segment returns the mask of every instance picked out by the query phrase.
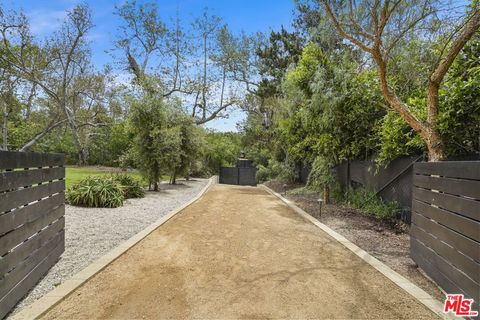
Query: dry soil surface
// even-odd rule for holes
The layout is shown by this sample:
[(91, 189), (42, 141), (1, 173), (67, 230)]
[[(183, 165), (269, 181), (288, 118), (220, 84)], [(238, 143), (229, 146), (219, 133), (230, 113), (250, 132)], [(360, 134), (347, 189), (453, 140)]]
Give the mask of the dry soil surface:
[[(378, 219), (365, 213), (360, 210), (341, 204), (331, 204), (322, 206), (322, 215), (319, 217), (319, 207), (317, 201), (320, 195), (313, 193), (292, 194), (287, 192), (286, 197), (298, 206), (321, 222), (339, 233), (343, 236), (411, 281), (424, 290), (437, 300), (442, 301), (445, 299), (445, 295), (437, 285), (424, 275), (410, 256), (410, 243), (409, 226), (399, 221), (390, 222)], [(284, 194), (283, 183), (276, 181), (270, 181), (265, 184), (279, 193)], [(299, 186), (292, 185), (288, 188), (294, 188)]]
[(198, 201), (175, 216), (110, 265), (46, 314), (44, 319), (105, 318), (127, 319), (140, 318), (179, 318), (240, 319), (273, 318), (411, 319), (432, 319), (436, 316), (416, 300), (317, 227), (303, 219), (277, 198), (258, 188), (216, 185)]
[(114, 208), (91, 208), (66, 205), (65, 210), (65, 250), (60, 259), (48, 272), (45, 276), (24, 298), (11, 313), (12, 316), (44, 295), (112, 249), (139, 232), (171, 211), (194, 198), (207, 183), (208, 179), (197, 179), (188, 181), (180, 180), (175, 186), (164, 182), (160, 184), (160, 192), (147, 192), (144, 198), (126, 200), (122, 207)]

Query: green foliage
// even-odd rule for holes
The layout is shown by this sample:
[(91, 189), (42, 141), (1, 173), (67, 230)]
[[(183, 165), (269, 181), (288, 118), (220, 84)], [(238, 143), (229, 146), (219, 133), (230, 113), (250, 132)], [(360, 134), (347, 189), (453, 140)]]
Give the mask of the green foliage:
[(203, 129), (195, 125), (192, 119), (179, 113), (176, 120), (176, 125), (178, 128), (179, 139), (180, 138), (178, 147), (179, 159), (173, 165), (172, 182), (175, 182), (176, 175), (181, 175), (188, 177), (200, 170), (200, 160), (203, 155), (205, 147), (204, 133)]
[(143, 198), (145, 195), (145, 191), (137, 179), (133, 178), (131, 175), (127, 174), (114, 174), (111, 178), (112, 178), (112, 180), (117, 182), (120, 184), (122, 189), (124, 193), (124, 197), (125, 199), (134, 198)]
[(256, 94), (265, 99), (266, 98), (275, 96), (280, 93), (282, 79), (286, 71), (290, 65), (297, 63), (303, 47), (303, 39), (295, 32), (289, 32), (283, 26), (279, 32), (273, 31), (271, 32), (267, 43), (257, 49), (256, 54), (260, 58), (259, 65), (259, 73), (263, 77)]
[(270, 178), (274, 178), (281, 181), (285, 182), (290, 183), (294, 182), (296, 178), (295, 169), (293, 164), (288, 162), (288, 161), (283, 162), (279, 162), (274, 160), (270, 160), (269, 163), (268, 167), (270, 171)]
[(128, 153), (120, 157), (122, 165), (132, 164), (139, 168), (148, 183), (158, 190), (158, 183), (162, 174), (167, 174), (171, 176), (171, 182), (175, 183), (177, 175), (189, 176), (194, 172), (199, 170), (199, 162), (203, 154), (204, 146), (203, 129), (194, 124), (192, 119), (183, 113), (178, 101), (165, 102), (162, 98), (150, 95), (146, 95), (141, 98), (132, 100), (129, 128), (133, 138), (132, 146)]
[[(93, 138), (88, 145), (89, 155), (88, 164), (95, 165), (99, 164), (107, 166), (113, 166), (115, 167), (120, 165), (120, 158), (131, 146), (131, 136), (128, 131), (127, 125), (127, 121), (123, 120), (116, 123), (110, 123), (107, 125), (96, 128), (91, 134)], [(107, 124), (111, 119), (105, 119)]]
[(308, 187), (313, 188), (317, 190), (322, 190), (326, 186), (333, 186), (336, 180), (333, 170), (333, 164), (326, 159), (322, 157), (317, 157), (314, 161), (308, 178), (307, 185)]
[[(128, 160), (136, 164), (149, 184), (153, 184), (157, 186), (166, 162), (168, 162), (167, 166), (172, 164), (171, 156), (176, 150), (175, 145), (179, 145), (177, 139), (167, 127), (167, 106), (159, 97), (146, 96), (140, 99), (132, 99), (131, 109), (131, 113), (129, 121), (129, 128), (134, 136), (133, 144), (128, 156)], [(124, 162), (128, 161), (124, 158)]]
[(415, 132), (395, 111), (389, 111), (386, 116), (382, 120), (380, 125), (377, 129), (378, 131), (380, 151), (376, 158), (376, 162), (383, 165), (396, 158), (403, 155), (408, 155), (421, 153), (425, 146), (422, 140)]
[(397, 203), (393, 202), (385, 202), (381, 199), (373, 192), (370, 191), (363, 188), (358, 188), (356, 189), (352, 189), (345, 195), (346, 203), (367, 213), (380, 219), (389, 220), (393, 220), (399, 217), (401, 210)]
[(291, 81), (299, 88), (308, 95), (310, 96), (312, 92), (310, 87), (318, 67), (327, 63), (327, 58), (325, 54), (321, 48), (313, 43), (309, 43), (303, 50), (297, 65), (293, 70), (289, 71), (286, 75), (286, 80), (287, 82)]
[(270, 179), (271, 177), (271, 173), (270, 169), (262, 165), (258, 165), (257, 167), (256, 178), (257, 183), (261, 183), (266, 181)]
[[(207, 131), (205, 138), (205, 147), (203, 161), (203, 170), (205, 174), (218, 174), (221, 166), (234, 166), (241, 152), (241, 137), (239, 133), (229, 132), (223, 132)], [(249, 158), (250, 154), (248, 154)]]
[(311, 163), (319, 156), (334, 165), (346, 159), (361, 158), (367, 157), (374, 153), (378, 142), (377, 138), (374, 133), (385, 112), (383, 108), (384, 103), (378, 88), (375, 71), (369, 69), (358, 73), (358, 65), (352, 58), (353, 53), (346, 51), (343, 55), (337, 54), (328, 57), (318, 46), (310, 45), (304, 51), (297, 67), (288, 72), (284, 84), (284, 88), (286, 96), (288, 115), (279, 121), (282, 139), (288, 157), (294, 161), (306, 163)]
[(62, 130), (57, 130), (49, 135), (37, 144), (34, 148), (35, 151), (44, 152), (50, 152), (61, 153), (65, 154), (65, 160), (66, 164), (77, 164), (78, 160), (78, 151), (76, 147), (73, 142), (72, 134), (68, 131)]
[[(454, 157), (476, 154), (480, 151), (480, 142), (478, 138), (480, 134), (480, 97), (478, 93), (480, 89), (480, 62), (478, 58), (480, 51), (480, 35), (478, 31), (458, 55), (446, 76), (439, 93), (440, 106), (437, 127), (443, 139), (447, 156)], [(417, 154), (425, 150), (425, 143), (397, 113), (390, 110), (381, 122), (377, 132), (379, 140), (380, 153), (377, 162), (384, 164), (402, 155)], [(402, 94), (413, 112), (419, 119), (426, 119), (426, 95), (425, 90), (418, 90), (419, 86), (418, 81), (411, 73), (411, 67), (408, 72), (408, 79), (401, 78), (397, 81), (404, 88), (408, 88)]]
[(447, 75), (440, 92), (440, 113), (438, 123), (438, 128), (445, 143), (447, 154), (453, 157), (480, 153), (480, 58), (480, 32), (476, 32), (474, 36), (467, 44), (460, 53), (455, 60)]
[(66, 202), (72, 205), (91, 207), (98, 207), (115, 208), (123, 205), (124, 197), (124, 191), (120, 183), (119, 183), (110, 177), (92, 176), (94, 177), (88, 177), (80, 181), (79, 183), (72, 186), (66, 191)]
[(257, 165), (257, 171), (256, 178), (258, 183), (263, 182), (272, 179), (278, 180), (283, 182), (290, 183), (294, 182), (296, 177), (295, 170), (293, 166), (287, 163), (270, 160), (267, 166)]

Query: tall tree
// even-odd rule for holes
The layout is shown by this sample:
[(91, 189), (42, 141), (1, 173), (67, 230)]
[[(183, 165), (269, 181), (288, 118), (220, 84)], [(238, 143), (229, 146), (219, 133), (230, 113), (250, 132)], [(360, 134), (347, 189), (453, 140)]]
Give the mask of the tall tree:
[(164, 98), (181, 98), (196, 124), (203, 124), (216, 118), (226, 116), (226, 109), (237, 105), (240, 101), (235, 93), (234, 87), (237, 82), (232, 75), (235, 64), (232, 60), (237, 57), (225, 50), (229, 44), (231, 34), (219, 17), (209, 14), (207, 9), (197, 18), (193, 22), (189, 29), (180, 19), (178, 13), (172, 23), (165, 23), (161, 18), (156, 4), (148, 2), (140, 5), (135, 1), (128, 1), (117, 8), (116, 14), (122, 19), (121, 34), (116, 43), (116, 47), (122, 51), (124, 64), (134, 77), (135, 83), (139, 85), (150, 94), (160, 95)]
[[(444, 29), (453, 21), (448, 19), (445, 12), (441, 13), (441, 2), (428, 0), (388, 1), (377, 0), (370, 2), (363, 2), (332, 0), (318, 0), (340, 35), (345, 39), (358, 47), (370, 56), (376, 65), (382, 93), (388, 103), (418, 134), (424, 142), (428, 150), (429, 161), (440, 161), (446, 158), (444, 143), (438, 130), (437, 125), (439, 114), (439, 89), (446, 74), (458, 54), (468, 41), (480, 27), (480, 5), (478, 1), (474, 1), (466, 17), (457, 20), (462, 21), (447, 33)], [(394, 58), (396, 49), (407, 42), (414, 31), (420, 32), (426, 37), (432, 36), (442, 49), (431, 68), (426, 85), (426, 119), (422, 119), (413, 112), (408, 104), (400, 98), (391, 82), (390, 73), (390, 60)], [(444, 31), (440, 34), (431, 31)]]
[(25, 144), (20, 150), (26, 151), (42, 137), (63, 123), (67, 123), (78, 151), (79, 164), (85, 164), (88, 157), (88, 150), (82, 140), (78, 129), (89, 122), (79, 123), (76, 111), (80, 96), (85, 101), (91, 100), (92, 96), (87, 93), (91, 88), (87, 80), (91, 75), (90, 54), (86, 37), (88, 32), (93, 27), (90, 10), (86, 4), (80, 4), (67, 13), (67, 17), (60, 30), (56, 32), (43, 43), (36, 43), (30, 32), (27, 19), (23, 14), (1, 15), (0, 34), (2, 36), (0, 61), (9, 65), (15, 74), (19, 77), (38, 87), (51, 103), (55, 105), (56, 109), (45, 129)]

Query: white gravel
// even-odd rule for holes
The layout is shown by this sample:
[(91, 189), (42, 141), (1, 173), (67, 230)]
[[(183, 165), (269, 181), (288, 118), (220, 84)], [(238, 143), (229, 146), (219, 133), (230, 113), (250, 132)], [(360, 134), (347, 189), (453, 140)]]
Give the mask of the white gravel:
[(180, 180), (177, 185), (171, 185), (164, 183), (160, 184), (161, 192), (147, 192), (145, 198), (126, 200), (122, 207), (110, 209), (106, 208), (85, 208), (66, 205), (65, 213), (66, 223), (65, 229), (66, 243), (66, 248), (59, 261), (52, 267), (48, 273), (17, 306), (10, 315), (14, 314), (24, 307), (32, 303), (70, 277), (83, 269), (95, 260), (148, 226), (169, 212), (179, 207), (196, 196), (207, 183), (209, 179), (195, 179), (188, 181)]

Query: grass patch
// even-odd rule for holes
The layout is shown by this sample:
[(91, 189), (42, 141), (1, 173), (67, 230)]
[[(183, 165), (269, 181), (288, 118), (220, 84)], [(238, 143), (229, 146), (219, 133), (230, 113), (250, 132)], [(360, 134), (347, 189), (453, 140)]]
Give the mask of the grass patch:
[(66, 187), (68, 188), (73, 185), (78, 183), (84, 179), (90, 176), (94, 177), (95, 176), (105, 176), (110, 175), (116, 173), (122, 173), (130, 176), (138, 181), (143, 185), (146, 185), (141, 176), (139, 172), (122, 172), (117, 168), (108, 168), (102, 167), (104, 168), (90, 167), (66, 167)]

